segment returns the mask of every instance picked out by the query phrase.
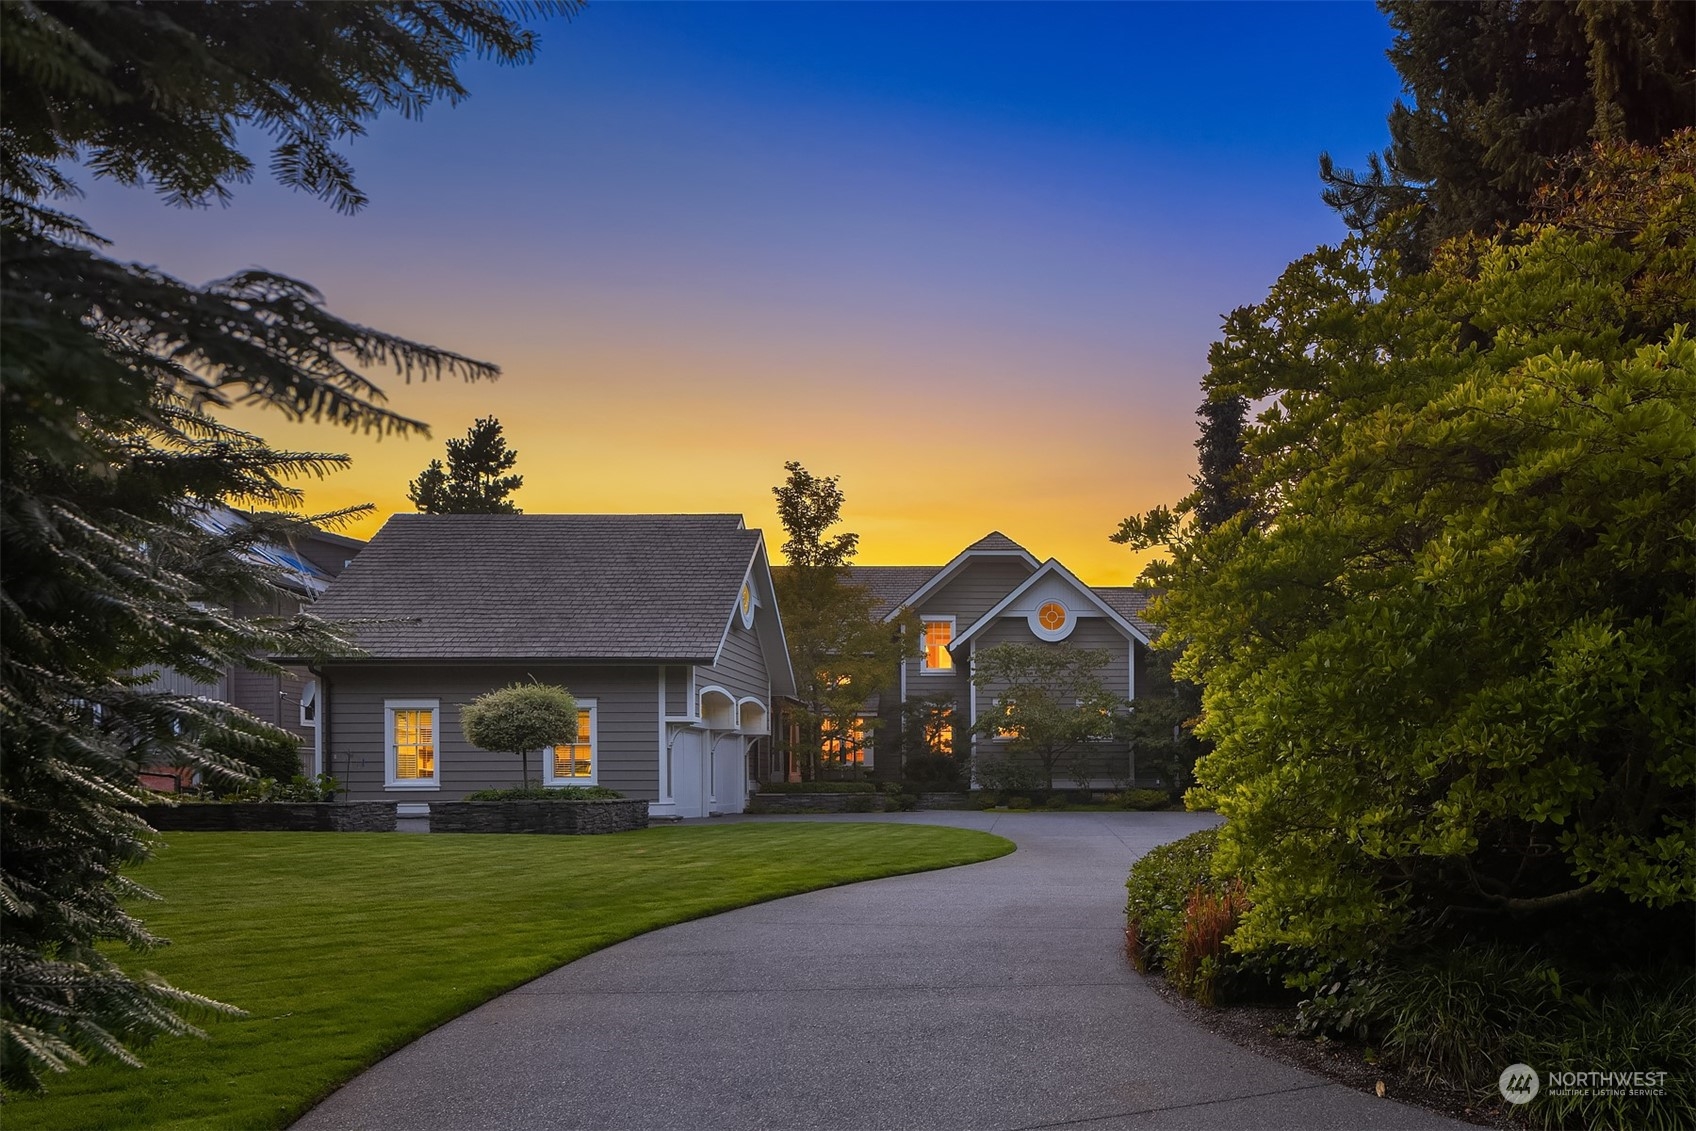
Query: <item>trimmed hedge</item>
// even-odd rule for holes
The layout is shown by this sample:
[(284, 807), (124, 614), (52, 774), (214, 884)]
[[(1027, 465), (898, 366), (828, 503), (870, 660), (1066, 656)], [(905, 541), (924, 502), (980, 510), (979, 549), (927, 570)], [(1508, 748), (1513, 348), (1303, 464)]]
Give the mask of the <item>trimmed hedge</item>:
[(480, 790), (467, 795), (463, 800), (476, 802), (495, 801), (564, 801), (623, 800), (625, 795), (610, 788), (598, 786), (566, 786), (562, 787), (540, 788), (535, 787)]
[(869, 781), (813, 781), (809, 782), (762, 782), (758, 784), (758, 793), (781, 794), (867, 793), (877, 793), (877, 784)]

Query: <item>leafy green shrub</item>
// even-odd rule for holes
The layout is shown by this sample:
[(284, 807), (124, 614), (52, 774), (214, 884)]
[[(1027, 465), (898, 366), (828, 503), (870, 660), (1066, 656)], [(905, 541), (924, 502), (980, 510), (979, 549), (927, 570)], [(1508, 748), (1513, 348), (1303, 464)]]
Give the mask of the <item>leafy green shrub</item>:
[(308, 778), (298, 773), (286, 781), (270, 778), (262, 778), (233, 791), (203, 798), (184, 797), (186, 801), (201, 800), (213, 803), (307, 803), (333, 801), (336, 794), (343, 788), (341, 783), (327, 774), (321, 774), (314, 778)]
[(467, 795), (465, 801), (504, 801), (515, 800), (538, 801), (578, 801), (623, 799), (625, 795), (610, 788), (598, 786), (567, 786), (546, 788), (534, 787), (479, 790)]
[(916, 808), (918, 803), (918, 796), (916, 792), (906, 787), (901, 783), (888, 782), (883, 784), (881, 788), (886, 798), (887, 807), (900, 811), (910, 811)]
[(1022, 795), (1015, 795), (1008, 798), (1006, 802), (1006, 807), (1015, 810), (1028, 810), (1033, 807), (1033, 803), (1030, 797)]
[(1176, 959), (1184, 912), (1192, 892), (1199, 888), (1212, 891), (1214, 884), (1211, 867), (1218, 831), (1208, 828), (1151, 850), (1132, 865), (1127, 882), (1127, 954), (1139, 971), (1148, 972), (1165, 969)]
[(758, 792), (770, 794), (872, 793), (877, 792), (878, 784), (868, 781), (812, 781), (810, 782), (765, 782), (758, 785)]
[(959, 788), (962, 777), (962, 766), (959, 759), (950, 755), (922, 754), (909, 757), (903, 768), (903, 777), (906, 782), (934, 791), (945, 791)]
[(301, 745), (299, 740), (288, 732), (233, 714), (229, 718), (229, 729), (208, 734), (202, 741), (207, 750), (242, 763), (251, 770), (254, 780), (247, 782), (208, 778), (205, 783), (214, 794), (232, 794), (253, 788), (259, 780), (269, 779), (277, 783), (290, 783), (302, 776)]
[(983, 757), (976, 765), (977, 777), (983, 788), (1003, 794), (1026, 793), (1045, 788), (1048, 783), (1038, 767), (1025, 757), (1009, 755)]
[(1122, 809), (1142, 811), (1154, 811), (1168, 809), (1172, 803), (1171, 795), (1164, 790), (1154, 789), (1129, 789), (1117, 795), (1115, 801)]
[(846, 798), (843, 808), (845, 812), (854, 813), (863, 813), (875, 811), (875, 794), (853, 793)]
[(999, 799), (992, 791), (984, 790), (975, 790), (968, 795), (968, 804), (971, 809), (978, 810), (988, 810), (997, 807)]
[(1059, 792), (1055, 792), (1048, 797), (1045, 803), (1046, 808), (1052, 810), (1063, 810), (1068, 808), (1070, 803), (1066, 794)]

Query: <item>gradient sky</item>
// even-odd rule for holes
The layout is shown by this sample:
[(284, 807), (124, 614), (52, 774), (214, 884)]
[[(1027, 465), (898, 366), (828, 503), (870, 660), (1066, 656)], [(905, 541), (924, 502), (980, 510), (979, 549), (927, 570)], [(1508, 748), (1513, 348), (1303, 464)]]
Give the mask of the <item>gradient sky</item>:
[(348, 148), (372, 205), (353, 218), (259, 177), (222, 210), (174, 211), (146, 192), (90, 182), (78, 212), (130, 258), (198, 282), (257, 265), (312, 281), (339, 315), (500, 364), (496, 384), (385, 382), (392, 408), (431, 423), (433, 439), (381, 440), (250, 411), (237, 420), (280, 447), (351, 452), (353, 467), (307, 489), (313, 510), (371, 500), (379, 516), (349, 533), (368, 534), (407, 502), (406, 482), (478, 415), (498, 415), (520, 457), (525, 511), (733, 511), (781, 544), (771, 493), (787, 458), (840, 478), (865, 564), (940, 562), (994, 528), (1100, 585), (1131, 581), (1139, 560), (1105, 540), (1124, 515), (1181, 497), (1193, 472), (1197, 385), (1224, 312), (1259, 299), (1285, 263), (1343, 232), (1317, 195), (1316, 156), (1326, 149), (1347, 165), (1386, 142), (1385, 116), (1397, 92), (1385, 20), (1370, 4), (602, 4), (545, 26), (538, 63), (517, 70), (471, 63), (465, 104), (431, 107), (420, 122), (387, 115)]

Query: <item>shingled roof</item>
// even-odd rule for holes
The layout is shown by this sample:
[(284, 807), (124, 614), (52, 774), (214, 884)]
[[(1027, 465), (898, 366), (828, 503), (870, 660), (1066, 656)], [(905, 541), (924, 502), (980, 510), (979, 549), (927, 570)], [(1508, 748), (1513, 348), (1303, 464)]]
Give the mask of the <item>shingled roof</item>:
[(1149, 623), (1141, 615), (1152, 598), (1159, 594), (1160, 590), (1132, 587), (1110, 587), (1092, 586), (1092, 591), (1105, 603), (1111, 607), (1152, 641), (1162, 632), (1158, 627)]
[(849, 581), (868, 590), (875, 600), (873, 614), (880, 618), (888, 614), (936, 573), (942, 566), (851, 566), (848, 571)]
[(734, 514), (676, 515), (528, 515), (394, 515), (313, 606), (313, 613), (332, 620), (380, 621), (357, 626), (358, 643), (375, 659), (630, 659), (710, 662), (714, 657), (761, 537)]
[(1023, 547), (999, 531), (993, 531), (967, 547), (962, 553), (968, 553), (984, 551), (993, 552), (1018, 552), (1029, 553)]

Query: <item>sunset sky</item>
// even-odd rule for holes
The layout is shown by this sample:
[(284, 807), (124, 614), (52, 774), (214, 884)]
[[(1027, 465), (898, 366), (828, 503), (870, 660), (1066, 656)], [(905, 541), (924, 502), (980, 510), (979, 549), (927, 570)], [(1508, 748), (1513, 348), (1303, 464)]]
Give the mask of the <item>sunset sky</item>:
[(226, 209), (175, 211), (150, 194), (80, 179), (89, 196), (73, 209), (116, 243), (115, 253), (198, 282), (257, 265), (313, 282), (341, 316), (497, 363), (505, 374), (489, 385), (385, 383), (394, 409), (432, 424), (432, 439), (381, 440), (249, 412), (237, 420), (282, 447), (351, 452), (352, 468), (308, 489), (313, 510), (374, 501), (379, 517), (349, 533), (370, 534), (390, 512), (409, 511), (406, 482), (480, 414), (500, 417), (527, 481), (515, 499), (527, 512), (735, 511), (780, 545), (771, 493), (787, 458), (840, 478), (865, 564), (940, 562), (993, 528), (1101, 585), (1130, 582), (1138, 560), (1105, 540), (1124, 515), (1181, 497), (1193, 472), (1197, 385), (1224, 312), (1259, 298), (1286, 262), (1343, 232), (1319, 198), (1315, 159), (1326, 149), (1348, 166), (1381, 145), (1398, 80), (1384, 56), (1391, 32), (1371, 4), (1007, 4), (605, 4), (545, 26), (538, 63), (517, 70), (470, 64), (467, 103), (431, 107), (420, 122), (387, 115), (348, 148), (372, 205), (352, 218), (259, 177)]

